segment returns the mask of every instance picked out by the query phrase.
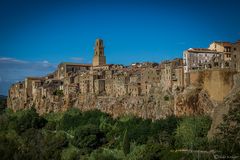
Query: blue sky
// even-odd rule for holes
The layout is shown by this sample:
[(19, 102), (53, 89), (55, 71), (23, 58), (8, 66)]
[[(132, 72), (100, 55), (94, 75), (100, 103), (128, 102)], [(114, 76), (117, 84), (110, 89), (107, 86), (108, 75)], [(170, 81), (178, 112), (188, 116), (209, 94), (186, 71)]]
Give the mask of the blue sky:
[(103, 39), (105, 44), (105, 53), (107, 57), (107, 62), (127, 65), (133, 62), (142, 61), (146, 61), (159, 62), (163, 60), (182, 56), (183, 50), (192, 47), (206, 47), (213, 41), (229, 41), (234, 42), (240, 38), (240, 14), (239, 10), (240, 2), (236, 0), (213, 0), (209, 1), (205, 0), (200, 1), (194, 0), (171, 1), (151, 0), (130, 0), (126, 1), (104, 0), (86, 0), (82, 1), (70, 0), (0, 0), (0, 94), (6, 94), (8, 88), (11, 83), (21, 80), (27, 76), (36, 76), (43, 75), (54, 70), (58, 63), (65, 61), (85, 63), (91, 63), (95, 39), (99, 37)]

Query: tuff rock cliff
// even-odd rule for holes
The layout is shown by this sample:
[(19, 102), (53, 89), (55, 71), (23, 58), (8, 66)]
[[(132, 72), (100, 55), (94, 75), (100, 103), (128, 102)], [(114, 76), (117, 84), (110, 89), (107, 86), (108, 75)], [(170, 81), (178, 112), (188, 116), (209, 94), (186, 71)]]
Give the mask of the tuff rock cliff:
[(75, 107), (80, 109), (84, 111), (94, 109), (98, 109), (102, 111), (110, 114), (115, 117), (127, 114), (135, 115), (140, 117), (147, 118), (156, 119), (165, 118), (166, 116), (173, 115), (179, 116), (186, 115), (211, 114), (214, 107), (214, 103), (210, 99), (206, 91), (200, 87), (194, 86), (189, 86), (182, 91), (178, 90), (173, 91), (165, 90), (161, 87), (153, 87), (149, 95), (145, 96), (138, 96), (134, 97), (125, 95), (125, 96), (116, 97), (106, 96), (97, 96), (94, 94), (73, 94), (65, 96), (63, 95), (56, 95), (42, 96), (40, 93), (33, 97), (26, 98), (24, 94), (18, 94), (14, 97), (8, 97), (8, 106), (14, 110), (29, 108), (34, 106), (40, 114), (52, 112), (59, 112), (67, 110), (68, 108)]

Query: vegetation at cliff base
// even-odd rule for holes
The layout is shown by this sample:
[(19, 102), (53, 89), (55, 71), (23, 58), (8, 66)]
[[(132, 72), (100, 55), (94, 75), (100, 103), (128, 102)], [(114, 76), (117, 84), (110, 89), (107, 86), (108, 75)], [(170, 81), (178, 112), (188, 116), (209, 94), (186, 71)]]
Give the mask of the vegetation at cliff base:
[(2, 113), (7, 106), (7, 97), (2, 95), (0, 95), (0, 115)]
[[(212, 154), (197, 154), (187, 150), (211, 150), (209, 143), (207, 139), (207, 133), (211, 124), (211, 119), (206, 116), (182, 117), (177, 118), (172, 116), (165, 119), (157, 120), (153, 121), (149, 119), (144, 119), (131, 116), (126, 116), (114, 119), (106, 113), (95, 110), (84, 112), (74, 108), (62, 113), (51, 113), (44, 115), (37, 114), (35, 108), (14, 112), (6, 108), (0, 116), (0, 149), (1, 159), (5, 160), (18, 159), (24, 159), (29, 160), (33, 159), (46, 160), (50, 159), (75, 160), (81, 159), (100, 160), (150, 160), (161, 159), (165, 160), (178, 159), (213, 159)], [(235, 150), (232, 153), (238, 149), (236, 144)], [(182, 151), (184, 149), (187, 151)], [(222, 141), (226, 142), (227, 140)]]

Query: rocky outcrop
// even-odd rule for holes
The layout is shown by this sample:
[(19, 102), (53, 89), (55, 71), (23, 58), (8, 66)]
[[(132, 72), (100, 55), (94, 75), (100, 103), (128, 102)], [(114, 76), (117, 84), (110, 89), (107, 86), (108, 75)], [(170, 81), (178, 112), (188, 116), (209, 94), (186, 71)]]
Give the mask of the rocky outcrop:
[(210, 99), (207, 92), (200, 87), (196, 86), (189, 86), (189, 87), (185, 89), (182, 93), (178, 94), (175, 98), (174, 109), (175, 107), (175, 115), (179, 116), (186, 115), (193, 115), (206, 114), (210, 114), (212, 111), (214, 107), (214, 104)]
[(53, 95), (49, 93), (47, 97), (40, 94), (36, 94), (33, 98), (29, 97), (27, 98), (23, 95), (19, 94), (18, 97), (8, 97), (8, 103), (11, 108), (15, 110), (27, 108), (34, 106), (39, 113), (42, 114), (52, 112), (59, 112), (67, 110), (69, 108), (74, 107), (78, 108), (83, 111), (94, 109), (98, 109), (104, 112), (108, 113), (114, 117), (116, 117), (124, 115), (129, 114), (144, 118), (157, 119), (165, 118), (166, 116), (173, 115), (179, 116), (188, 115), (206, 114), (210, 114), (213, 109), (214, 104), (209, 98), (208, 93), (199, 87), (191, 86), (184, 89), (186, 90), (176, 90), (174, 91), (164, 90), (163, 87), (158, 86), (154, 86), (150, 91), (149, 95), (133, 96), (126, 95), (118, 97), (106, 96), (101, 96), (93, 94), (81, 94), (57, 95)]
[[(116, 117), (124, 115), (129, 114), (144, 118), (157, 119), (164, 118), (169, 115), (172, 115), (174, 110), (173, 105), (173, 99), (170, 94), (164, 93), (170, 97), (168, 99), (164, 98), (163, 94), (154, 94), (147, 96), (129, 97), (131, 96), (113, 97), (106, 97), (108, 96), (97, 97), (90, 95), (84, 96), (84, 98), (80, 98), (76, 99), (76, 100), (73, 107), (79, 108), (84, 111), (88, 110), (95, 109), (95, 108), (108, 113), (114, 117)], [(82, 102), (81, 99), (85, 99)]]
[(235, 74), (234, 77), (234, 84), (233, 88), (227, 97), (225, 97), (224, 102), (217, 105), (216, 106), (213, 111), (211, 115), (212, 119), (212, 125), (210, 130), (208, 134), (208, 137), (211, 138), (218, 132), (218, 130), (217, 128), (219, 125), (223, 120), (223, 115), (226, 115), (231, 107), (235, 105), (240, 103), (240, 74)]

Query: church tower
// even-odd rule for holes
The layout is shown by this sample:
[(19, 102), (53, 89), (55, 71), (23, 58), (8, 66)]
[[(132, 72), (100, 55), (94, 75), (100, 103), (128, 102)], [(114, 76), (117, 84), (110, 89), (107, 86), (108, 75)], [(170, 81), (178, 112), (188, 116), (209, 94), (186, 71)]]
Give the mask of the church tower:
[(93, 66), (98, 66), (105, 65), (106, 63), (106, 57), (104, 55), (104, 51), (103, 40), (99, 39), (97, 39), (95, 45), (94, 53), (93, 62)]

